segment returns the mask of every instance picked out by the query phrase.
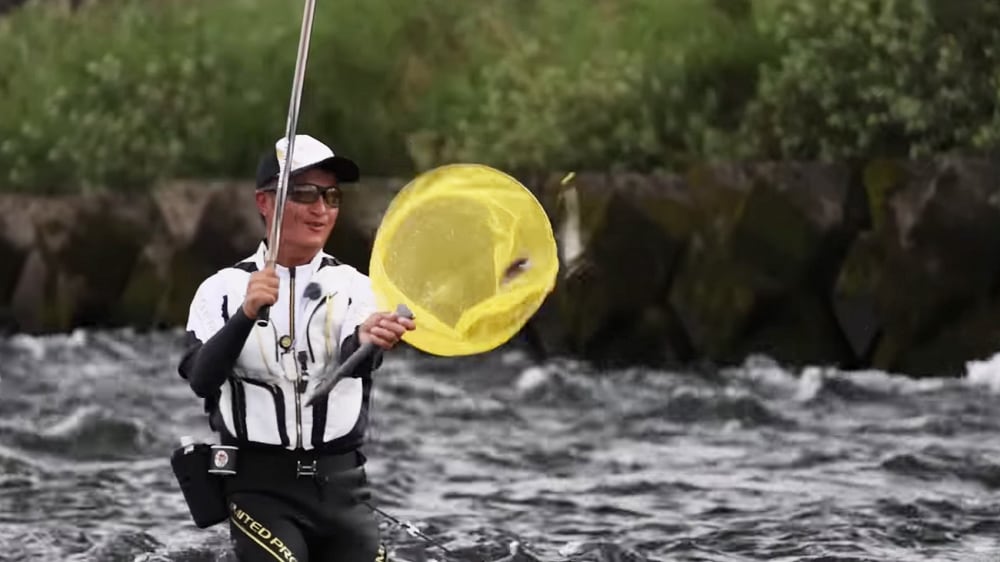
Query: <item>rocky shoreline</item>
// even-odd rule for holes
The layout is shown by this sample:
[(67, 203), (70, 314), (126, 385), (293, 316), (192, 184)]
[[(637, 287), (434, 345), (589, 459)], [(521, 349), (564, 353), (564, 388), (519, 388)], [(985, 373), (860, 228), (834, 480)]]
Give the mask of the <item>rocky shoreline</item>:
[[(791, 365), (821, 364), (852, 368), (872, 367), (915, 375), (958, 374), (968, 360), (989, 356), (1000, 347), (1000, 185), (1000, 160), (943, 157), (925, 161), (876, 160), (856, 163), (756, 163), (695, 166), (679, 174), (649, 175), (580, 173), (565, 187), (562, 174), (518, 176), (541, 200), (557, 232), (563, 264), (557, 288), (523, 334), (536, 352), (569, 355), (608, 365), (730, 364), (757, 352)], [(145, 192), (45, 198), (14, 194), (0, 194), (0, 320), (8, 332), (43, 333), (65, 331), (81, 326), (155, 328), (183, 326), (189, 300), (199, 281), (222, 265), (232, 263), (251, 252), (264, 233), (247, 182), (174, 181)], [(345, 208), (327, 250), (363, 271), (382, 212), (406, 180), (370, 180), (345, 192)]]

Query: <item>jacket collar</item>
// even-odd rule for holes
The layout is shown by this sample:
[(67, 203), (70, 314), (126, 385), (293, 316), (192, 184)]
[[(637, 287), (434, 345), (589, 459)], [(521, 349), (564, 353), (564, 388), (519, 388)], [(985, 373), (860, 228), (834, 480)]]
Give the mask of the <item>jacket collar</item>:
[[(253, 261), (259, 271), (265, 267), (265, 260), (267, 248), (266, 240), (261, 240), (253, 257)], [(319, 250), (309, 263), (294, 267), (298, 269), (306, 268), (314, 273), (321, 265), (324, 258), (329, 257), (324, 251)], [(279, 271), (291, 269), (276, 263), (276, 267)]]

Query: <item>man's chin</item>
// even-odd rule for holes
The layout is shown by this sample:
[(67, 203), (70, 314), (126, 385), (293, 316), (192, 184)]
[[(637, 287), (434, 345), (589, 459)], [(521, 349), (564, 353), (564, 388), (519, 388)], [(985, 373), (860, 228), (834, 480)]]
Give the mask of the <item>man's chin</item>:
[(322, 234), (310, 232), (300, 236), (296, 236), (294, 240), (285, 239), (284, 243), (298, 248), (302, 251), (322, 251), (328, 238), (328, 234)]
[(311, 232), (308, 240), (313, 246), (322, 249), (325, 245), (330, 233), (328, 230), (321, 233)]

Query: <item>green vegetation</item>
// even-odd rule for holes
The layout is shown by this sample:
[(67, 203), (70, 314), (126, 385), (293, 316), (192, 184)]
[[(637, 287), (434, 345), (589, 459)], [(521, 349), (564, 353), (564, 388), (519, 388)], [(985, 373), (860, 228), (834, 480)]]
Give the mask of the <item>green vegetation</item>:
[[(325, 0), (318, 2), (298, 130), (331, 140), (335, 150), (358, 157), (366, 174), (408, 176), (433, 165), (455, 161), (481, 161), (512, 171), (536, 169), (675, 169), (697, 161), (739, 158), (827, 159), (910, 156), (951, 151), (990, 151), (1000, 144), (1000, 4), (975, 0), (603, 0), (563, 2), (540, 0), (365, 0)], [(251, 177), (258, 153), (283, 133), (303, 3), (286, 0), (97, 0), (72, 13), (53, 2), (33, 2), (0, 20), (0, 188), (50, 193), (88, 189), (144, 189), (161, 177)]]

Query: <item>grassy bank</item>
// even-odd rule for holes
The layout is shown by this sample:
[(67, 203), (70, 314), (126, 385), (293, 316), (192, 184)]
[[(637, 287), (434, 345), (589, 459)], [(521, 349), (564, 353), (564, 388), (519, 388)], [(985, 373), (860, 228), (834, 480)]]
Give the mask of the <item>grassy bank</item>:
[[(1000, 138), (1000, 5), (969, 0), (601, 0), (576, 3), (539, 0), (421, 0), (325, 0), (318, 3), (299, 128), (331, 141), (336, 150), (358, 157), (367, 174), (406, 176), (444, 161), (482, 161), (507, 169), (650, 169), (679, 167), (694, 161), (737, 158), (844, 158), (994, 150)], [(85, 189), (145, 189), (158, 177), (250, 177), (258, 152), (283, 133), (302, 6), (287, 0), (101, 0), (71, 14), (46, 2), (35, 2), (0, 20), (0, 189), (55, 192)]]

